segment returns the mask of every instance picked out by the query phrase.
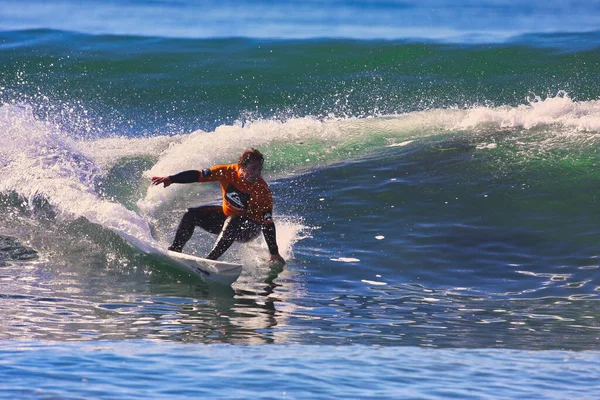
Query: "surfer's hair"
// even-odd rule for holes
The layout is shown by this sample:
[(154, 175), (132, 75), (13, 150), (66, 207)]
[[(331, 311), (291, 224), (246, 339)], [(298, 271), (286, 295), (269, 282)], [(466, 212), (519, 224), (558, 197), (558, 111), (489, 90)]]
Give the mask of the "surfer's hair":
[(258, 150), (253, 148), (251, 148), (244, 151), (240, 156), (238, 160), (238, 166), (243, 167), (247, 166), (248, 164), (256, 161), (260, 162), (261, 166), (264, 164), (264, 157), (262, 153)]

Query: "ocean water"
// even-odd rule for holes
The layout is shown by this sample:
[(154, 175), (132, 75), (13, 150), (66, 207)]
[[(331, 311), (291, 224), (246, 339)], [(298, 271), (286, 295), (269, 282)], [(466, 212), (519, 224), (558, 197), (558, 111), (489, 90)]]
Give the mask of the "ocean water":
[[(477, 398), (594, 399), (600, 397), (600, 229), (599, 202), (600, 172), (600, 2), (419, 1), (269, 1), (257, 2), (133, 1), (78, 1), (0, 1), (0, 397), (9, 399), (368, 398)], [(245, 264), (241, 278), (230, 287), (203, 282), (157, 263), (130, 244), (130, 238), (168, 246), (185, 208), (219, 201), (219, 188), (211, 184), (150, 187), (149, 177), (230, 162), (251, 145), (266, 154), (265, 176), (273, 188), (279, 247), (288, 264), (282, 269), (268, 265), (264, 240), (234, 246), (223, 258)], [(185, 251), (203, 256), (215, 238), (198, 230)]]

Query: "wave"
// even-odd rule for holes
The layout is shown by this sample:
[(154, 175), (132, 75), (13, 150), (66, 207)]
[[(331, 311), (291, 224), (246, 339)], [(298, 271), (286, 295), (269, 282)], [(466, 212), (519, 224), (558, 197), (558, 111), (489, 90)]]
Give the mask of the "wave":
[[(551, 153), (557, 149), (589, 154), (596, 150), (600, 128), (600, 101), (575, 101), (564, 93), (544, 99), (533, 98), (530, 103), (514, 107), (475, 107), (467, 109), (442, 109), (366, 118), (339, 118), (323, 119), (308, 117), (279, 120), (259, 120), (221, 126), (210, 132), (200, 130), (185, 134), (130, 138), (121, 135), (87, 140), (74, 138), (57, 126), (37, 119), (29, 108), (11, 105), (0, 106), (0, 130), (4, 133), (0, 148), (0, 192), (7, 196), (14, 192), (31, 208), (43, 198), (60, 217), (72, 220), (82, 217), (117, 234), (130, 242), (164, 246), (174, 230), (178, 218), (173, 211), (184, 209), (191, 202), (218, 200), (218, 190), (202, 185), (179, 185), (167, 189), (149, 186), (149, 178), (154, 175), (172, 174), (182, 170), (203, 168), (216, 164), (235, 161), (241, 149), (256, 146), (267, 154), (267, 178), (275, 183), (300, 177), (307, 172), (399, 151), (416, 151), (427, 141), (461, 137), (479, 151), (513, 152), (503, 158), (539, 159), (540, 152)], [(286, 253), (290, 254), (293, 244), (307, 232), (298, 215), (285, 215), (285, 205), (278, 204), (275, 211), (283, 216)], [(498, 149), (498, 141), (503, 139), (502, 132), (506, 132), (514, 149)], [(162, 227), (160, 232), (153, 231), (153, 225)], [(497, 157), (489, 162), (499, 162)]]
[(78, 131), (81, 137), (106, 136), (106, 132), (122, 133), (128, 136), (156, 136), (162, 134), (184, 134), (200, 129), (211, 132), (240, 120), (258, 121), (281, 120), (311, 116), (318, 119), (378, 117), (424, 111), (505, 106), (515, 108), (524, 102), (529, 93), (554, 96), (563, 89), (580, 102), (599, 98), (595, 66), (598, 62), (597, 52), (574, 45), (581, 42), (593, 47), (595, 35), (545, 35), (501, 45), (456, 45), (417, 41), (304, 40), (196, 39), (189, 40), (122, 36), (97, 36), (50, 31), (0, 33), (0, 41), (5, 43), (0, 58), (6, 65), (0, 80), (0, 102), (11, 104), (22, 103), (30, 105), (41, 119), (61, 124), (70, 132)]

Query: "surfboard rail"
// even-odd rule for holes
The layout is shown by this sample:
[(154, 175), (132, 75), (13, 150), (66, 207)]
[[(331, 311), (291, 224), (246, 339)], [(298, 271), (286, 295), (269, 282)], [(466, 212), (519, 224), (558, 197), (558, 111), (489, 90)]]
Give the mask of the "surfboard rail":
[(168, 250), (165, 255), (170, 261), (180, 267), (185, 271), (209, 280), (231, 285), (237, 280), (241, 273), (243, 266), (242, 264), (233, 263), (206, 259), (194, 256), (189, 254), (176, 252)]
[(182, 271), (205, 280), (217, 282), (229, 285), (233, 284), (240, 276), (243, 266), (242, 264), (200, 258), (193, 255), (171, 251), (166, 249), (154, 241), (145, 241), (124, 232), (118, 232), (118, 234), (139, 250), (146, 254)]

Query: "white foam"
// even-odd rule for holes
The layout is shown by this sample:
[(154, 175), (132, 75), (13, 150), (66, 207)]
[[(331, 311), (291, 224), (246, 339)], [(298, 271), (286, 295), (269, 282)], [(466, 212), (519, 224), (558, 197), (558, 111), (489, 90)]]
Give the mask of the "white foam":
[(40, 122), (34, 118), (32, 112), (25, 107), (0, 106), (0, 129), (3, 133), (4, 139), (0, 146), (0, 174), (3, 178), (0, 182), (0, 192), (14, 191), (29, 200), (31, 206), (35, 197), (42, 197), (50, 202), (60, 214), (76, 217), (84, 217), (93, 223), (97, 223), (125, 237), (134, 237), (147, 243), (154, 243), (147, 222), (134, 212), (117, 203), (101, 199), (95, 191), (94, 183), (101, 170), (89, 159), (76, 149), (74, 141), (50, 124)]
[[(280, 255), (286, 260), (294, 259), (292, 250), (295, 243), (311, 236), (309, 228), (303, 225), (302, 221), (297, 218), (287, 217), (281, 217), (276, 220), (277, 238), (278, 246), (280, 251)], [(247, 266), (258, 265), (264, 264), (264, 261), (269, 259), (269, 254), (268, 249), (262, 236), (249, 243), (239, 247), (239, 254), (243, 264)]]
[(387, 146), (390, 147), (403, 147), (409, 145), (409, 144), (414, 142), (414, 140), (410, 140), (399, 143), (395, 143)]
[(528, 129), (545, 125), (559, 125), (581, 131), (600, 131), (600, 100), (574, 102), (565, 92), (560, 92), (556, 96), (543, 99), (536, 97), (530, 100), (528, 104), (515, 107), (479, 107), (461, 112), (462, 116), (456, 123), (455, 128), (460, 129), (469, 129), (488, 124), (492, 124), (502, 128), (523, 128)]
[(80, 141), (74, 141), (73, 145), (76, 149), (94, 161), (94, 163), (106, 171), (123, 159), (141, 157), (158, 157), (167, 151), (172, 146), (182, 141), (186, 135), (177, 135), (175, 136), (158, 136), (138, 138), (117, 137)]
[(331, 261), (342, 262), (347, 263), (360, 262), (360, 259), (349, 257), (341, 257), (337, 258), (330, 258)]
[(362, 279), (361, 282), (366, 283), (371, 285), (380, 286), (384, 286), (388, 284), (386, 282), (376, 281)]

